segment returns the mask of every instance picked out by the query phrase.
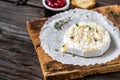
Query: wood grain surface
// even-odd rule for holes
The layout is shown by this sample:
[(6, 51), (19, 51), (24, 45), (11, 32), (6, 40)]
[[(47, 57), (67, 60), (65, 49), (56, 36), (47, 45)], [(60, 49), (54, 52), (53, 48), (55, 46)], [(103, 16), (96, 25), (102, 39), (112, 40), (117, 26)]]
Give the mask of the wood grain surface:
[[(82, 78), (89, 75), (105, 73), (113, 72), (117, 72), (120, 71), (120, 55), (119, 57), (115, 59), (110, 62), (103, 64), (98, 64), (86, 66), (76, 66), (72, 65), (62, 64), (61, 63), (56, 61), (57, 60), (54, 60), (44, 52), (44, 51), (40, 45), (39, 34), (41, 28), (44, 24), (44, 22), (48, 19), (46, 18), (41, 18), (40, 20), (36, 20), (30, 21), (27, 22), (27, 29), (29, 33), (33, 43), (39, 59), (44, 76), (45, 80), (69, 80), (78, 78)], [(112, 5), (114, 6), (107, 6), (94, 9), (95, 10), (103, 14), (104, 15), (110, 20), (114, 23), (114, 25), (120, 29), (120, 14), (116, 15), (115, 13), (120, 13), (120, 6), (116, 5)]]
[(0, 1), (0, 80), (38, 80), (43, 79), (39, 64), (36, 54), (28, 34), (26, 30), (26, 21), (32, 19), (39, 19), (39, 18), (44, 15), (41, 13), (40, 15), (40, 11), (43, 11), (39, 8), (36, 8), (28, 6), (16, 6), (15, 4), (6, 2)]
[[(43, 17), (44, 17), (43, 6), (42, 8), (41, 0), (29, 0), (27, 4), (28, 5), (20, 6), (22, 5), (17, 6), (14, 2), (18, 0), (0, 0), (0, 80), (43, 80), (43, 77), (37, 56), (32, 44), (31, 40), (26, 29), (26, 21), (39, 19)], [(109, 73), (111, 74), (99, 75), (95, 75), (86, 77), (78, 80), (120, 80), (120, 73)], [(97, 4), (96, 7), (101, 6), (109, 5), (114, 4), (120, 4), (120, 0), (96, 0)]]

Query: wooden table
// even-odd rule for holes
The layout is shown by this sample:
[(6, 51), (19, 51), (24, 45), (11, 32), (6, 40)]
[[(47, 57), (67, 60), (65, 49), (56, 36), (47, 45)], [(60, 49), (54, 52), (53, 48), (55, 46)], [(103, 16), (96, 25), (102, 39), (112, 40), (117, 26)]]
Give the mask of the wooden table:
[[(1, 0), (0, 3), (0, 80), (43, 80), (43, 77), (36, 53), (33, 47), (33, 45), (26, 29), (26, 21), (29, 20), (34, 19), (38, 19), (44, 17), (43, 6), (42, 8), (41, 0), (28, 0), (27, 5), (21, 5), (17, 6), (14, 2), (18, 0)], [(120, 72), (116, 73), (113, 73), (98, 75), (89, 76), (82, 79), (77, 79), (80, 80), (120, 80)], [(97, 4), (96, 7), (108, 5), (115, 4), (120, 4), (120, 0), (96, 0)]]

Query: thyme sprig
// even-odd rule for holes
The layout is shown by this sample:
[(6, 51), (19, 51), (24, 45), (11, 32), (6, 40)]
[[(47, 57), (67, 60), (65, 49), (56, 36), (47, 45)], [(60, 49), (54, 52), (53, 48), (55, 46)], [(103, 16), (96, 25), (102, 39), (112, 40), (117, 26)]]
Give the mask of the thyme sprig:
[(71, 20), (71, 17), (68, 17), (68, 18), (60, 20), (57, 22), (55, 22), (54, 27), (56, 30), (62, 30), (63, 25), (67, 23)]

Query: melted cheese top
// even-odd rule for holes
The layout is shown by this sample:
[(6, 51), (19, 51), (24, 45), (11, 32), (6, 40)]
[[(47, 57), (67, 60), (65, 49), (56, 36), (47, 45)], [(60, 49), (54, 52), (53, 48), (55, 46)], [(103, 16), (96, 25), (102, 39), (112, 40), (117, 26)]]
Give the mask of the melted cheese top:
[[(66, 52), (77, 54), (76, 53), (78, 54), (76, 55), (84, 56), (85, 54), (89, 54), (85, 56), (87, 56), (90, 57), (102, 55), (109, 47), (110, 43), (110, 37), (109, 33), (105, 30), (103, 26), (100, 25), (93, 22), (79, 22), (73, 25), (66, 31), (64, 35), (63, 44), (61, 48), (61, 52), (67, 53)], [(101, 50), (102, 49), (104, 50), (100, 51), (98, 50)], [(104, 49), (102, 48), (106, 48)], [(98, 51), (98, 54), (97, 52)], [(96, 54), (93, 54), (94, 53)]]

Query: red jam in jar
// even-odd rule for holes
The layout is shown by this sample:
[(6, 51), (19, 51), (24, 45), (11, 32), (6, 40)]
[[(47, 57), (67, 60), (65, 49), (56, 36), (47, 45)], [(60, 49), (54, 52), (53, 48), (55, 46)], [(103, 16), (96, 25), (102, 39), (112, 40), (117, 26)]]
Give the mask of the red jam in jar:
[(65, 6), (66, 4), (66, 0), (46, 0), (46, 3), (49, 7), (54, 8), (61, 8)]

